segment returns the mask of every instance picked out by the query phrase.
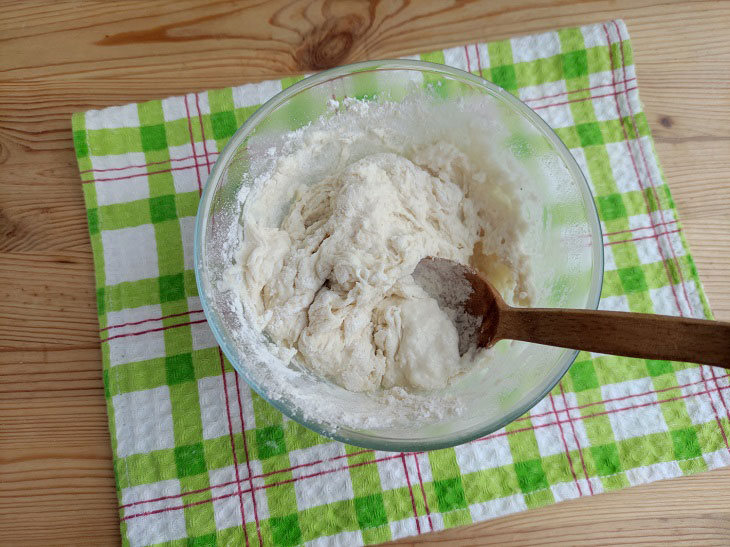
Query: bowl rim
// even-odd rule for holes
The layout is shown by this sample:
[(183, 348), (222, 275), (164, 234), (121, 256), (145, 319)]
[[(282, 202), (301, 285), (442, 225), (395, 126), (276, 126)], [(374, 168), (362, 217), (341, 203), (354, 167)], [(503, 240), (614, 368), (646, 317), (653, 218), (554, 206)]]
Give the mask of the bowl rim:
[(333, 68), (308, 76), (281, 91), (262, 104), (237, 130), (222, 150), (209, 174), (201, 194), (194, 227), (194, 272), (201, 305), (217, 343), (235, 370), (257, 394), (291, 419), (323, 436), (345, 443), (376, 450), (401, 452), (432, 450), (450, 447), (468, 442), (499, 430), (527, 412), (541, 401), (562, 379), (579, 354), (578, 350), (566, 350), (559, 359), (564, 363), (555, 375), (549, 379), (535, 397), (518, 406), (498, 419), (467, 431), (447, 434), (433, 439), (400, 441), (368, 434), (346, 427), (331, 428), (318, 422), (308, 422), (293, 409), (268, 396), (236, 361), (236, 353), (219, 331), (217, 316), (207, 297), (202, 276), (205, 262), (201, 254), (210, 205), (215, 194), (214, 190), (228, 163), (240, 145), (267, 115), (300, 92), (325, 82), (355, 73), (394, 70), (409, 70), (442, 74), (484, 88), (524, 116), (553, 146), (578, 186), (585, 206), (591, 235), (592, 257), (591, 285), (586, 300), (586, 309), (598, 309), (604, 275), (604, 253), (602, 228), (592, 191), (584, 174), (567, 147), (554, 131), (537, 113), (518, 98), (495, 84), (465, 71), (443, 64), (406, 59), (387, 59), (353, 63)]

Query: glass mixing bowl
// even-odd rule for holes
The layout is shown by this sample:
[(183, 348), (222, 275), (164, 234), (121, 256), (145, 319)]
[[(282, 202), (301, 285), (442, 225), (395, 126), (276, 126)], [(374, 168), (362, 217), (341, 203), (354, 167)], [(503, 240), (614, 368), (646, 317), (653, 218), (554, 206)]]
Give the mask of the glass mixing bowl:
[[(389, 60), (358, 63), (329, 70), (302, 80), (279, 93), (252, 114), (222, 151), (210, 175), (200, 201), (195, 230), (195, 272), (203, 308), (214, 335), (232, 365), (255, 391), (292, 419), (317, 432), (353, 445), (390, 451), (431, 450), (460, 444), (500, 429), (532, 408), (558, 383), (576, 357), (577, 351), (508, 341), (498, 342), (490, 366), (472, 371), (439, 392), (458, 399), (464, 410), (459, 416), (449, 416), (435, 423), (400, 423), (387, 427), (352, 427), (338, 423), (338, 409), (368, 414), (383, 410), (365, 394), (353, 393), (298, 368), (295, 358), (290, 368), (297, 373), (280, 375), (273, 386), (265, 368), (276, 352), (267, 336), (259, 332), (247, 319), (242, 322), (233, 310), (240, 304), (232, 294), (218, 288), (223, 271), (231, 262), (231, 252), (225, 237), (240, 224), (240, 207), (235, 206), (242, 188), (253, 183), (246, 177), (262, 141), (275, 143), (283, 134), (302, 127), (331, 111), (331, 100), (352, 97), (368, 100), (402, 101), (417, 88), (434, 103), (475, 97), (488, 103), (509, 136), (503, 143), (504, 154), (509, 154), (529, 171), (533, 199), (523, 207), (528, 221), (529, 256), (537, 281), (534, 307), (596, 308), (600, 298), (603, 270), (602, 234), (592, 195), (583, 174), (566, 147), (544, 121), (526, 105), (502, 89), (478, 77), (447, 66), (411, 60)], [(326, 417), (310, 410), (312, 397), (327, 403)], [(236, 331), (245, 333), (243, 344)]]

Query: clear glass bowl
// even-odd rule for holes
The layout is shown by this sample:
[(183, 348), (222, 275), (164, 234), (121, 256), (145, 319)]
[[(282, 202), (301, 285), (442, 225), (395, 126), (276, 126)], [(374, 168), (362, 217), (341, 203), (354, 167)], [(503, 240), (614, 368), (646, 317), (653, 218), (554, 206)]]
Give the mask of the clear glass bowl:
[[(195, 229), (195, 272), (203, 308), (213, 333), (232, 365), (255, 391), (290, 418), (319, 433), (353, 445), (391, 451), (433, 450), (466, 442), (500, 429), (535, 406), (559, 381), (575, 359), (577, 351), (504, 341), (495, 346), (495, 358), (488, 368), (473, 371), (442, 391), (462, 402), (464, 413), (437, 423), (401, 424), (388, 428), (353, 428), (340, 425), (330, 409), (326, 422), (303, 407), (302, 398), (315, 392), (330, 402), (356, 407), (366, 395), (353, 393), (312, 375), (282, 381), (274, 392), (261, 372), (272, 353), (267, 338), (248, 323), (240, 325), (231, 311), (231, 294), (217, 289), (217, 283), (231, 259), (221, 237), (240, 222), (233, 205), (244, 182), (254, 148), (249, 146), (253, 139), (271, 139), (304, 126), (328, 112), (329, 100), (353, 97), (375, 100), (384, 96), (399, 102), (417, 86), (434, 101), (453, 100), (460, 97), (478, 97), (491, 104), (512, 138), (505, 140), (504, 153), (513, 155), (529, 170), (536, 200), (525, 207), (524, 214), (530, 218), (530, 259), (538, 281), (535, 307), (597, 308), (603, 277), (603, 250), (600, 224), (588, 184), (571, 154), (547, 124), (530, 108), (510, 94), (481, 78), (447, 66), (411, 60), (389, 60), (358, 63), (326, 71), (305, 79), (280, 92), (256, 111), (231, 139), (218, 158), (201, 197)], [(247, 329), (256, 342), (244, 345), (234, 340), (233, 329)]]

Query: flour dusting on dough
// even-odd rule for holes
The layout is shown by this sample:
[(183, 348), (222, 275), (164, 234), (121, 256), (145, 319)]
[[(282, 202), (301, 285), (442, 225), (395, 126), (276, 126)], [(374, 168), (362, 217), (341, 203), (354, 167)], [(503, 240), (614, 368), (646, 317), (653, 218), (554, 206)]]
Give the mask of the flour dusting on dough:
[(494, 147), (478, 139), (466, 123), (463, 133), (416, 130), (423, 106), (416, 101), (370, 103), (348, 100), (339, 111), (289, 135), (268, 171), (256, 181), (255, 195), (248, 196), (232, 264), (225, 273), (222, 287), (235, 293), (263, 332), (311, 371), (353, 392), (386, 391), (386, 397), (403, 399), (410, 392), (439, 389), (476, 366), (488, 364), (489, 350), (460, 348), (453, 310), (441, 307), (411, 276), (418, 262), (427, 255), (447, 258), (480, 268), (509, 303), (528, 303), (531, 296), (530, 273), (520, 242), (525, 229), (514, 179), (524, 176), (516, 162), (494, 156)]

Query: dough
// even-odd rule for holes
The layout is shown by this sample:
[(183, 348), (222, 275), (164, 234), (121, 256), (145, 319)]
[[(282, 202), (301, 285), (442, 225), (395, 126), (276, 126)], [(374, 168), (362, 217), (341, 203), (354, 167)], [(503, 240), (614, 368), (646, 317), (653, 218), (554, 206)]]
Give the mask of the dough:
[[(508, 214), (515, 204), (498, 192), (489, 203), (479, 189), (489, 182), (487, 174), (474, 166), (454, 144), (442, 140), (404, 149), (396, 145), (372, 147), (394, 151), (352, 154), (342, 133), (311, 128), (298, 136), (300, 144), (287, 156), (279, 158), (254, 206), (244, 213), (242, 244), (232, 276), (240, 280), (232, 284), (259, 320), (259, 325), (277, 345), (294, 349), (306, 367), (351, 391), (367, 391), (396, 387), (417, 390), (440, 388), (478, 362), (475, 349), (460, 356), (457, 332), (448, 314), (415, 282), (411, 274), (422, 257), (437, 256), (471, 264), (491, 253), (490, 263), (502, 264), (502, 278), (493, 280), (509, 294), (527, 295), (524, 280), (514, 278), (504, 261), (518, 262), (513, 248), (504, 248), (505, 231), (496, 229), (492, 210)], [(309, 184), (296, 178), (304, 150), (329, 142), (335, 160), (330, 172)], [(383, 143), (384, 137), (364, 128), (359, 137)], [(278, 210), (284, 211), (280, 222), (274, 219)]]

